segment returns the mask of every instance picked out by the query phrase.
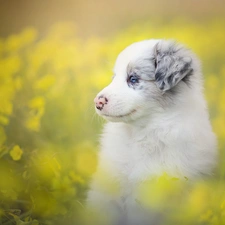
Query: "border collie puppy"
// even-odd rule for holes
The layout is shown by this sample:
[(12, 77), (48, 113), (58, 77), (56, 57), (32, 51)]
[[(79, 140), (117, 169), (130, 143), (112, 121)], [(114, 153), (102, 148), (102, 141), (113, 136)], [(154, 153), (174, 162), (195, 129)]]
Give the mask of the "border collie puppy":
[[(196, 56), (189, 50), (171, 40), (147, 40), (132, 44), (120, 53), (116, 61), (114, 69), (114, 76), (112, 82), (99, 93), (94, 100), (97, 113), (108, 121), (104, 128), (101, 138), (101, 149), (99, 155), (99, 163), (97, 171), (94, 175), (88, 195), (88, 205), (99, 208), (102, 214), (109, 215), (118, 222), (118, 206), (122, 205), (127, 209), (136, 202), (135, 191), (139, 184), (154, 177), (158, 177), (165, 173), (169, 176), (184, 179), (195, 180), (212, 173), (216, 160), (216, 152), (217, 142), (211, 127), (206, 103), (203, 96), (203, 85), (200, 64)], [(131, 219), (130, 222), (121, 222), (120, 224), (133, 224)]]

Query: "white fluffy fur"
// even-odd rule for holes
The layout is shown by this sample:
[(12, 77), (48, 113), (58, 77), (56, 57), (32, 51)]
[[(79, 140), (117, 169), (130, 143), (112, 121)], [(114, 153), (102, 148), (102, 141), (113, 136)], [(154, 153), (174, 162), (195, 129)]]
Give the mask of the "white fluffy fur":
[[(132, 44), (119, 54), (114, 69), (115, 76), (112, 82), (97, 95), (106, 97), (108, 101), (101, 110), (96, 109), (97, 113), (109, 121), (105, 126), (101, 139), (101, 149), (99, 155), (99, 165), (96, 173), (93, 177), (90, 190), (88, 194), (88, 202), (95, 207), (102, 206), (105, 210), (114, 201), (120, 201), (122, 199), (128, 203), (133, 196), (133, 191), (139, 183), (152, 177), (159, 176), (166, 172), (169, 175), (173, 177), (195, 179), (202, 176), (211, 174), (213, 168), (215, 164), (216, 154), (216, 140), (211, 128), (206, 105), (202, 91), (202, 77), (199, 63), (195, 55), (188, 50), (181, 46), (165, 40), (149, 40)], [(181, 81), (174, 87), (170, 90), (160, 90), (155, 80), (154, 75), (156, 68), (154, 68), (154, 62), (145, 65), (146, 60), (156, 60), (157, 51), (167, 51), (171, 46), (175, 48), (177, 53), (176, 60), (183, 58), (187, 61), (191, 62), (193, 73), (190, 77), (189, 84)], [(140, 79), (142, 83), (142, 88), (136, 89), (129, 86), (127, 82), (128, 72), (128, 67), (140, 69)], [(120, 191), (115, 194), (107, 191), (103, 186), (107, 185), (107, 181), (109, 185), (116, 183)], [(140, 67), (145, 67), (153, 73), (147, 74), (142, 71)], [(167, 54), (172, 55), (173, 51)]]

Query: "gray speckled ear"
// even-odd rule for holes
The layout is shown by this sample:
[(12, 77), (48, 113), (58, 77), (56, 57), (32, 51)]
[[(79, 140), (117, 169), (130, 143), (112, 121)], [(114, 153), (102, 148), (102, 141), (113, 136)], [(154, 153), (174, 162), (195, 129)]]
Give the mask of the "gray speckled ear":
[(172, 88), (176, 85), (183, 79), (187, 76), (191, 75), (193, 71), (191, 64), (192, 64), (192, 59), (190, 54), (189, 51), (182, 46), (175, 44), (175, 42), (171, 41), (165, 41), (163, 40), (158, 43), (155, 47), (155, 67), (156, 65), (155, 76), (156, 84), (160, 90), (165, 91), (166, 91)]

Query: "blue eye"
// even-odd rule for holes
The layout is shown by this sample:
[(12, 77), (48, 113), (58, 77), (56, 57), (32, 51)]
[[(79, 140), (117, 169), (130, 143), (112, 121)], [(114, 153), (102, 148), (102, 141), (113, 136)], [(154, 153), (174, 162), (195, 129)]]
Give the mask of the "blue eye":
[(132, 84), (138, 83), (139, 79), (135, 76), (130, 76), (129, 78), (129, 82)]

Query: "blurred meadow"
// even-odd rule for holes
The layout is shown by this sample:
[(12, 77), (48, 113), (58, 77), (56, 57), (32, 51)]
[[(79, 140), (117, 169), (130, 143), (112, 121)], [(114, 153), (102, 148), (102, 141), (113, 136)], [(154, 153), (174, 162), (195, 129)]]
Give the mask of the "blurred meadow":
[(198, 182), (190, 192), (180, 199), (174, 197), (174, 192), (182, 192), (181, 186), (174, 188), (165, 177), (150, 186), (143, 189), (145, 203), (157, 208), (164, 208), (166, 201), (171, 209), (166, 224), (174, 224), (174, 220), (184, 225), (202, 224), (225, 225), (225, 62), (225, 3), (221, 1), (193, 1), (184, 2), (176, 0), (168, 1), (126, 0), (121, 3), (117, 1), (77, 1), (73, 0), (40, 2), (24, 1), (1, 1), (0, 18), (0, 225), (62, 225), (82, 224), (82, 217), (85, 206), (85, 195), (91, 176), (95, 170), (97, 162), (98, 138), (104, 121), (95, 115), (93, 99), (98, 92), (111, 81), (113, 65), (119, 52), (132, 42), (153, 38), (167, 38), (174, 39), (191, 48), (201, 58), (205, 83), (205, 94), (208, 104), (213, 128), (218, 138), (219, 162), (213, 178), (206, 182)]

